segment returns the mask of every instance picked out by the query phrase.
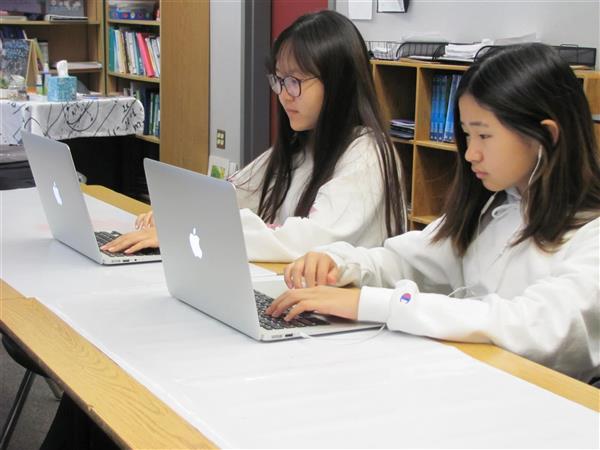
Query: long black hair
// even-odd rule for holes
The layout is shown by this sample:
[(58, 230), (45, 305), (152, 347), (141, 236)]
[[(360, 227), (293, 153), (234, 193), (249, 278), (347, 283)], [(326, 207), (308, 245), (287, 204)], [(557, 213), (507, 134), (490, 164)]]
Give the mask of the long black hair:
[(267, 222), (273, 221), (287, 194), (291, 183), (295, 155), (307, 148), (311, 149), (314, 162), (313, 171), (299, 200), (294, 216), (307, 217), (320, 187), (332, 178), (336, 165), (351, 142), (366, 131), (372, 135), (377, 145), (385, 198), (385, 217), (386, 229), (389, 236), (402, 233), (406, 223), (403, 189), (400, 179), (400, 163), (394, 147), (384, 127), (374, 87), (367, 49), (359, 32), (350, 20), (335, 11), (321, 11), (302, 16), (280, 34), (273, 44), (267, 70), (274, 74), (278, 58), (284, 54), (293, 56), (302, 72), (319, 78), (324, 86), (324, 97), (321, 111), (314, 130), (297, 132), (292, 129), (283, 107), (278, 102), (277, 125), (277, 135), (262, 183), (258, 214)]
[[(450, 237), (457, 252), (462, 256), (476, 235), (480, 210), (492, 194), (475, 176), (465, 158), (467, 140), (462, 128), (458, 99), (464, 95), (470, 94), (480, 106), (492, 112), (504, 126), (525, 137), (540, 142), (542, 149), (540, 164), (533, 177), (524, 197), (526, 224), (514, 245), (531, 237), (538, 247), (547, 251), (555, 250), (562, 242), (566, 231), (578, 228), (600, 214), (600, 162), (590, 109), (581, 84), (569, 66), (551, 46), (535, 43), (506, 47), (493, 51), (469, 68), (462, 78), (457, 91), (455, 109), (455, 133), (458, 150), (458, 160), (455, 179), (445, 206), (445, 219), (435, 234), (435, 241)], [(541, 122), (547, 119), (555, 121), (559, 128), (558, 140), (554, 140), (552, 134)]]

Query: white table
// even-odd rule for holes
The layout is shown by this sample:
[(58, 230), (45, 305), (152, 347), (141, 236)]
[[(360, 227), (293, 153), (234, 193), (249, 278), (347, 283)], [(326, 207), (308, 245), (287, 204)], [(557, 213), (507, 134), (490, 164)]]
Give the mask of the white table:
[[(113, 267), (102, 267), (50, 238), (35, 189), (2, 192), (1, 278), (23, 294), (37, 298), (218, 446), (239, 448), (326, 447), (360, 448), (396, 447), (570, 447), (599, 447), (598, 413), (475, 360), (453, 348), (431, 340), (385, 331), (376, 336), (370, 331), (332, 337), (261, 344), (169, 296), (159, 264)], [(97, 225), (114, 226), (131, 224), (132, 216), (90, 197), (87, 204)]]

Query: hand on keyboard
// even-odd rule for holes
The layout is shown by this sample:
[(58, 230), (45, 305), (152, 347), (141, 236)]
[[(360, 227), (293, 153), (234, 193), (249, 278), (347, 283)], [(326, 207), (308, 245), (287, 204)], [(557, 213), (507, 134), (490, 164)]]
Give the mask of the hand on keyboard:
[(109, 243), (102, 246), (101, 250), (113, 253), (122, 252), (126, 254), (134, 253), (146, 248), (156, 248), (159, 246), (156, 228), (152, 227), (124, 234)]
[(356, 320), (358, 315), (358, 308), (360, 293), (360, 289), (338, 288), (326, 286), (320, 286), (313, 288), (292, 289), (286, 292), (273, 301), (273, 303), (266, 309), (265, 313), (274, 317), (278, 317), (290, 308), (283, 320), (290, 321), (302, 313), (308, 311), (326, 315), (332, 315), (349, 319)]

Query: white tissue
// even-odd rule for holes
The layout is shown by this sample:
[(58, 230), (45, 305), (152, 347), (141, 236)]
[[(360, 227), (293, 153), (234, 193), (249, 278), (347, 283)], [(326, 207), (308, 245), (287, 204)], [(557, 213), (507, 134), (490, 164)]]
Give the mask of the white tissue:
[(56, 66), (58, 74), (58, 77), (67, 77), (68, 75), (68, 65), (66, 60), (61, 60), (57, 62)]

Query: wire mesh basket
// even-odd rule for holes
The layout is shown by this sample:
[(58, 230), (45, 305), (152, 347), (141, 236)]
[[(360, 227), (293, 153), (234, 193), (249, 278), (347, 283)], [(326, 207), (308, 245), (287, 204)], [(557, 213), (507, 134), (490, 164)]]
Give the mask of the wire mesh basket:
[(407, 57), (430, 59), (435, 59), (443, 55), (445, 46), (449, 43), (445, 42), (414, 42), (408, 41), (403, 43), (398, 52), (398, 58)]
[[(596, 48), (586, 47), (580, 47), (576, 45), (560, 45), (552, 47), (557, 50), (562, 59), (566, 61), (569, 65), (594, 67), (596, 63)], [(502, 46), (484, 46), (476, 53), (474, 60), (476, 61), (480, 59), (488, 53), (496, 50), (502, 48)]]
[(588, 47), (580, 47), (576, 45), (566, 45), (565, 44), (558, 46), (553, 46), (559, 53), (562, 58), (570, 65), (580, 65), (594, 67), (596, 63), (596, 48)]
[(397, 55), (399, 49), (401, 45), (401, 42), (389, 41), (366, 41), (367, 48), (372, 59), (389, 60), (396, 60), (400, 58)]
[(408, 41), (403, 43), (395, 41), (366, 41), (367, 47), (370, 53), (371, 58), (383, 60), (398, 60), (404, 57), (413, 57), (427, 59), (434, 59), (442, 55), (444, 51), (444, 47), (448, 42), (416, 42)]

